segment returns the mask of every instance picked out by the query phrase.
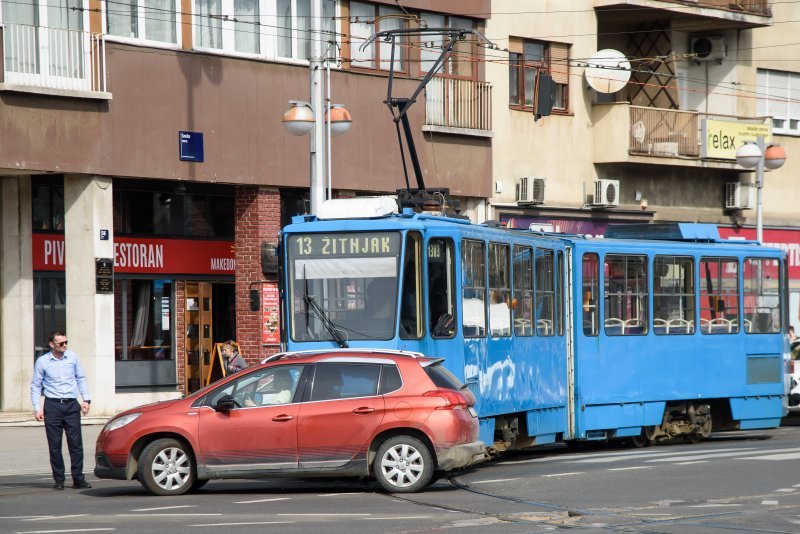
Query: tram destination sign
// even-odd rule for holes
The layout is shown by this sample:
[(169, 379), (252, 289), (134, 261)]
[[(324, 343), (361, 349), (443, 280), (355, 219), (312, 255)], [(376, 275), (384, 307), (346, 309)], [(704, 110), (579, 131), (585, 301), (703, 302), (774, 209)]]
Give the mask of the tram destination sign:
[(289, 238), (289, 252), (296, 257), (357, 257), (396, 256), (400, 254), (400, 232), (371, 232), (369, 233), (343, 233), (294, 235)]

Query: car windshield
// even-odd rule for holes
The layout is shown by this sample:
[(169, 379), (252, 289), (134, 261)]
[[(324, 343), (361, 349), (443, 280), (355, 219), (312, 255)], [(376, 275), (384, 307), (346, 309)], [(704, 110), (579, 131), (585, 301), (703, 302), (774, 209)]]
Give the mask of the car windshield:
[(396, 321), (399, 261), (401, 238), (399, 232), (363, 232), (359, 233), (313, 234), (289, 235), (287, 242), (287, 249), (291, 295), (290, 301), (289, 332), (293, 341), (353, 340), (390, 339), (394, 334)]

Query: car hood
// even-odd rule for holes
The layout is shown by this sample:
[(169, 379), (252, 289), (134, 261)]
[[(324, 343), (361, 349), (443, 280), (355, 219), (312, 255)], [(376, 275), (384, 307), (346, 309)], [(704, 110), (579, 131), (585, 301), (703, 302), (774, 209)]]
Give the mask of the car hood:
[(167, 400), (135, 407), (124, 411), (120, 413), (115, 417), (132, 413), (142, 413), (155, 411), (168, 408), (185, 399), (175, 399), (173, 400)]

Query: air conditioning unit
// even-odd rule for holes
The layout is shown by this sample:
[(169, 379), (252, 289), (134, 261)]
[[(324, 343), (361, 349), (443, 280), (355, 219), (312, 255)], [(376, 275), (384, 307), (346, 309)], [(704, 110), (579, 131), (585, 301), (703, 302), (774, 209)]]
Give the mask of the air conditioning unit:
[(595, 180), (595, 193), (592, 205), (611, 207), (619, 205), (619, 180), (603, 179)]
[(517, 186), (517, 204), (540, 204), (544, 203), (544, 195), (546, 178), (523, 177), (519, 179)]
[(752, 185), (735, 182), (726, 183), (725, 196), (725, 209), (753, 209), (755, 202), (755, 189)]
[(691, 38), (690, 43), (690, 53), (694, 54), (695, 61), (722, 61), (726, 56), (726, 49), (724, 37), (718, 36), (696, 36)]

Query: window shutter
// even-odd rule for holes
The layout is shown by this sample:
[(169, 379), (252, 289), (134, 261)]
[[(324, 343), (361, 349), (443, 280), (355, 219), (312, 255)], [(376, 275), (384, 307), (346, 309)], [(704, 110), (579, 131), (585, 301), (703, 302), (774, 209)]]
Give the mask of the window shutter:
[(523, 54), (523, 39), (516, 37), (510, 37), (509, 42), (508, 51), (511, 53)]
[(550, 70), (554, 82), (560, 84), (568, 85), (569, 77), (569, 66), (568, 61), (569, 45), (562, 43), (550, 43)]

